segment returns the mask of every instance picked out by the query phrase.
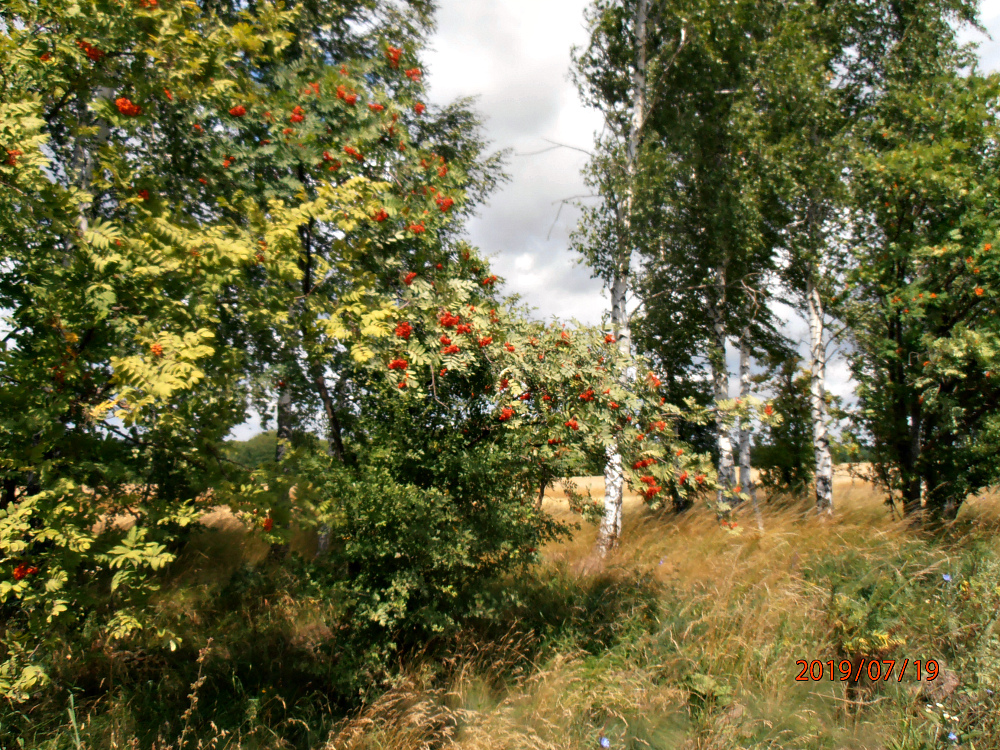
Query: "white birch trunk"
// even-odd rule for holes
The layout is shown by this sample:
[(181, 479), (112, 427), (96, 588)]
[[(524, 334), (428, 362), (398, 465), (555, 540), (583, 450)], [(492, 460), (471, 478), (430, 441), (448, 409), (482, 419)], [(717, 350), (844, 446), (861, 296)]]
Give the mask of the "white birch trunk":
[[(630, 263), (633, 242), (631, 235), (634, 189), (641, 132), (646, 115), (646, 28), (648, 0), (638, 0), (635, 17), (636, 61), (632, 83), (633, 92), (632, 115), (628, 136), (626, 169), (627, 179), (625, 206), (619, 212), (621, 231), (620, 244), (611, 287), (611, 317), (613, 330), (620, 351), (627, 356), (631, 354), (631, 334), (626, 302), (630, 273)], [(618, 545), (620, 535), (624, 477), (621, 455), (616, 444), (612, 443), (607, 449), (607, 462), (605, 470), (604, 514), (597, 538), (597, 551), (602, 557)]]
[[(732, 504), (732, 497), (731, 492), (735, 484), (735, 468), (730, 426), (722, 414), (716, 415), (717, 442), (719, 453), (718, 475), (719, 487), (717, 498), (718, 502)], [(717, 346), (720, 350), (723, 362), (721, 366), (713, 364), (714, 396), (717, 403), (728, 400), (729, 396), (728, 385), (728, 371), (725, 365), (725, 355), (726, 339), (724, 334), (719, 336), (717, 332)]]
[[(751, 447), (751, 434), (750, 423), (741, 419), (739, 435), (739, 459), (741, 492), (750, 498), (758, 529), (763, 532), (763, 524), (754, 482), (753, 483), (750, 451)], [(750, 395), (752, 387), (750, 361), (749, 330), (745, 327), (741, 333), (740, 344), (740, 397), (745, 403)]]
[[(716, 403), (729, 399), (729, 375), (726, 363), (726, 347), (727, 341), (724, 317), (726, 298), (726, 276), (727, 270), (725, 264), (720, 264), (715, 271), (716, 298), (710, 305), (709, 313), (713, 321), (713, 328), (715, 336), (715, 351), (711, 357), (713, 374), (714, 396)], [(719, 488), (717, 495), (717, 502), (732, 504), (732, 490), (735, 485), (735, 467), (730, 427), (722, 414), (717, 412), (716, 419), (716, 437), (719, 454), (718, 474)]]
[(827, 410), (825, 384), (826, 350), (824, 340), (824, 314), (823, 303), (815, 281), (813, 267), (807, 270), (807, 308), (810, 337), (810, 403), (813, 433), (815, 473), (816, 508), (819, 513), (833, 514), (832, 480), (832, 464), (827, 427)]

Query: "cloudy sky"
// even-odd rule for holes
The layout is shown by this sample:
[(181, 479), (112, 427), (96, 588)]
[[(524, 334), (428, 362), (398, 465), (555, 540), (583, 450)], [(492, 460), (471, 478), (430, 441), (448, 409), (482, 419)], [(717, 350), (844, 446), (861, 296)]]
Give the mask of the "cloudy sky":
[[(588, 193), (579, 175), (587, 155), (567, 147), (540, 152), (555, 142), (589, 150), (602, 123), (597, 113), (583, 107), (568, 76), (571, 46), (587, 42), (582, 13), (589, 3), (584, 0), (439, 0), (438, 29), (424, 58), (431, 101), (444, 103), (458, 96), (476, 96), (493, 148), (514, 150), (508, 170), (512, 178), (469, 225), (470, 240), (492, 258), (495, 272), (507, 279), (506, 292), (519, 294), (543, 317), (576, 318), (585, 323), (599, 323), (609, 306), (600, 284), (568, 249), (568, 239), (578, 215), (568, 204), (559, 211), (559, 201)], [(835, 393), (850, 398), (852, 388), (844, 362), (835, 358), (829, 370), (830, 387)], [(978, 34), (964, 35), (982, 43), (981, 55), (985, 69), (1000, 69), (1000, 44)], [(1000, 40), (1000, 0), (989, 0), (983, 4), (983, 23)], [(787, 333), (796, 340), (804, 341), (807, 331), (803, 321), (783, 307), (788, 316)], [(730, 355), (730, 366), (735, 371), (735, 354)]]
[(579, 105), (576, 89), (568, 79), (571, 46), (587, 41), (583, 22), (584, 0), (493, 0), (486, 2), (439, 0), (438, 29), (424, 58), (430, 99), (441, 104), (460, 96), (478, 96), (478, 110), (484, 115), (487, 132), (496, 149), (510, 148), (514, 153), (507, 165), (511, 180), (470, 225), (470, 240), (493, 258), (494, 271), (508, 280), (506, 291), (520, 294), (544, 317), (577, 318), (586, 323), (599, 323), (606, 304), (601, 298), (601, 286), (568, 250), (568, 237), (576, 222), (578, 213), (567, 204), (560, 212), (558, 201), (586, 193), (579, 174), (588, 156), (568, 148), (555, 148), (539, 154), (554, 141), (589, 150), (601, 117)]

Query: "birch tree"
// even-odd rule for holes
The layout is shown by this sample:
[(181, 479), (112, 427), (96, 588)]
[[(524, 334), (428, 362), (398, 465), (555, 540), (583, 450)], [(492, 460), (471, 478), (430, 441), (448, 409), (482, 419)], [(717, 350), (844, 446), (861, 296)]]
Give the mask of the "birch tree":
[[(576, 82), (585, 100), (605, 114), (606, 136), (603, 146), (617, 153), (601, 167), (591, 171), (591, 183), (602, 194), (606, 209), (614, 213), (614, 226), (600, 249), (589, 248), (584, 252), (597, 262), (595, 269), (605, 282), (610, 294), (612, 335), (622, 354), (632, 354), (632, 340), (627, 298), (633, 273), (632, 260), (635, 242), (633, 228), (636, 183), (643, 131), (648, 113), (649, 32), (648, 27), (649, 0), (623, 0), (619, 2), (595, 3), (588, 17), (591, 39), (584, 53), (574, 52)], [(620, 537), (624, 477), (620, 451), (615, 445), (608, 445), (605, 470), (604, 514), (598, 535), (597, 548), (601, 556), (617, 546)], [(601, 80), (600, 67), (614, 57), (624, 55), (631, 72), (609, 88), (609, 82)]]
[[(685, 327), (699, 332), (701, 355), (707, 369), (713, 400), (720, 405), (731, 401), (727, 352), (731, 342), (747, 339), (762, 351), (778, 342), (777, 324), (766, 303), (775, 266), (776, 235), (769, 214), (769, 135), (759, 102), (762, 50), (771, 44), (783, 5), (705, 4), (657, 3), (657, 15), (663, 25), (686, 27), (688, 42), (658, 89), (659, 104), (650, 116), (649, 162), (656, 165), (656, 174), (644, 182), (643, 204), (648, 206), (644, 222), (655, 241), (644, 244), (644, 314), (649, 320), (665, 318), (659, 309), (679, 309), (677, 297), (687, 298)], [(714, 445), (719, 477), (718, 506), (732, 506), (739, 502), (735, 470), (738, 447), (733, 444), (733, 424), (719, 410), (715, 425)], [(757, 308), (748, 330), (746, 310)], [(664, 350), (660, 356), (667, 360), (672, 353)]]
[(824, 5), (801, 3), (782, 28), (784, 41), (767, 60), (761, 95), (764, 109), (779, 115), (770, 119), (775, 141), (775, 190), (785, 215), (779, 218), (782, 246), (787, 252), (785, 282), (809, 326), (808, 357), (810, 416), (813, 440), (813, 469), (816, 512), (830, 514), (834, 507), (826, 380), (827, 352), (831, 344), (826, 321), (840, 314), (849, 259), (845, 240), (852, 232), (849, 215), (851, 184), (855, 178), (850, 163), (856, 128), (870, 121), (889, 80), (900, 73), (900, 64), (929, 76), (939, 53), (953, 43), (955, 25), (975, 20), (975, 3), (955, 0), (944, 3), (917, 2), (912, 4), (835, 2)]

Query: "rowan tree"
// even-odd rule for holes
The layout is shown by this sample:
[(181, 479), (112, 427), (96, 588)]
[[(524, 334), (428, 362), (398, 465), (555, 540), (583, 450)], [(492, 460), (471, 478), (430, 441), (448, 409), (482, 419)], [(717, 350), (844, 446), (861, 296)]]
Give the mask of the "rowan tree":
[(851, 359), (860, 403), (859, 421), (873, 441), (874, 463), (880, 480), (912, 518), (953, 519), (965, 498), (996, 481), (995, 463), (987, 458), (997, 445), (997, 319), (995, 305), (999, 268), (993, 247), (997, 240), (996, 210), (1000, 188), (996, 181), (998, 77), (959, 74), (955, 69), (968, 58), (944, 59), (932, 76), (921, 70), (921, 95), (913, 94), (909, 65), (901, 65), (899, 78), (891, 82), (860, 134), (853, 186), (858, 207), (853, 248), (854, 266), (838, 299), (858, 350)]
[[(0, 291), (5, 326), (0, 417), (5, 495), (0, 517), (0, 595), (6, 622), (0, 692), (16, 701), (36, 696), (85, 621), (111, 652), (133, 643), (167, 654), (179, 645), (181, 623), (146, 607), (204, 510), (222, 503), (280, 550), (293, 525), (323, 530), (330, 554), (303, 563), (330, 576), (328, 595), (345, 594), (358, 680), (376, 674), (396, 647), (491, 610), (484, 584), (531, 563), (540, 544), (561, 531), (534, 500), (571, 457), (617, 445), (631, 483), (654, 505), (671, 483), (692, 494), (713, 484), (704, 457), (675, 446), (674, 426), (686, 413), (663, 402), (658, 378), (594, 330), (539, 327), (504, 301), (486, 261), (456, 238), (455, 220), (498, 176), (464, 104), (434, 112), (423, 103), (419, 63), (405, 47), (381, 39), (372, 56), (332, 63), (292, 31), (309, 9), (261, 5), (239, 17), (191, 4), (107, 5), (97, 1), (80, 6), (17, 4), (3, 7), (0, 108), (0, 225), (4, 238)], [(276, 389), (284, 399), (285, 430), (282, 459), (255, 472), (226, 460), (224, 437)], [(312, 405), (322, 406), (332, 455), (326, 455), (293, 417), (308, 415)]]

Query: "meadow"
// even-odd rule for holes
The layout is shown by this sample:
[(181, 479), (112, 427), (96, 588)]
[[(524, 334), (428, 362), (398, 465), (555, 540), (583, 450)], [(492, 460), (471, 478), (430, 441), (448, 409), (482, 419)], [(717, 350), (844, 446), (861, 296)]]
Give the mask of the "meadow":
[[(295, 559), (313, 555), (315, 538), (302, 534), (293, 541), (290, 562), (280, 567), (269, 558), (267, 544), (222, 510), (205, 517), (208, 528), (191, 538), (155, 603), (155, 620), (187, 623), (178, 651), (165, 657), (141, 648), (119, 654), (97, 641), (68, 657), (61, 680), (73, 684), (73, 704), (35, 706), (14, 748), (298, 748), (424, 750), (436, 748), (567, 750), (592, 747), (715, 750), (746, 748), (914, 749), (956, 746), (985, 750), (1000, 747), (996, 686), (1000, 685), (1000, 542), (1000, 503), (989, 493), (967, 502), (955, 523), (930, 533), (893, 518), (879, 492), (840, 470), (836, 482), (837, 513), (830, 519), (817, 518), (805, 500), (778, 496), (763, 501), (764, 534), (757, 532), (751, 513), (741, 512), (737, 529), (720, 528), (714, 514), (697, 506), (682, 514), (652, 512), (635, 496), (626, 497), (623, 545), (602, 561), (593, 554), (596, 529), (583, 523), (570, 540), (548, 545), (528, 579), (509, 582), (512, 606), (499, 623), (470, 624), (460, 634), (400, 656), (390, 680), (351, 703), (335, 696), (339, 607), (311, 589)], [(802, 661), (837, 662), (860, 655), (897, 662), (891, 679), (850, 681), (797, 679)], [(564, 490), (559, 486), (546, 497), (546, 508), (557, 518), (573, 522)], [(938, 662), (937, 679), (915, 680), (914, 660)], [(575, 479), (576, 486), (597, 496), (604, 482), (599, 477)], [(897, 677), (903, 659), (911, 663), (901, 682)]]

